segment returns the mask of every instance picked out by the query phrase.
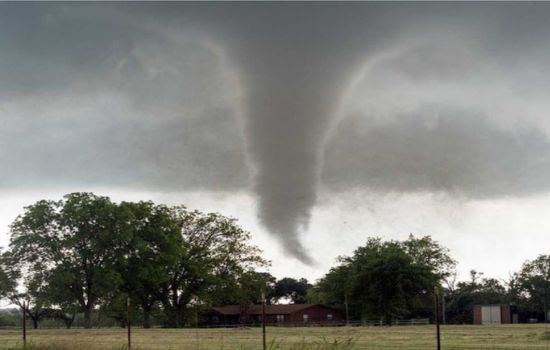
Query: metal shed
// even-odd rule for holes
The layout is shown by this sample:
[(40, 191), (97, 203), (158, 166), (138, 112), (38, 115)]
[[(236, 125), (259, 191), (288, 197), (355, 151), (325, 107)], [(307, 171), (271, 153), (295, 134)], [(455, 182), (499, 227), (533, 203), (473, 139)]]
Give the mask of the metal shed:
[(512, 323), (513, 319), (512, 313), (512, 309), (511, 305), (507, 304), (493, 304), (489, 305), (475, 305), (473, 310), (473, 314), (474, 324), (492, 325), (495, 324), (508, 324)]

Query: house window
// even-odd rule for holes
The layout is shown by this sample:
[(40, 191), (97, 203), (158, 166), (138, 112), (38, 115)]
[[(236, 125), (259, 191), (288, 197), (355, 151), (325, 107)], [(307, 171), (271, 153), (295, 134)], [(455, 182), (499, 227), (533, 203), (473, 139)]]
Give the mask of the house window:
[(219, 322), (219, 316), (215, 315), (213, 316), (212, 317), (212, 321), (216, 323)]
[(333, 319), (333, 315), (331, 314), (327, 314), (327, 320), (331, 321)]
[(277, 318), (277, 322), (284, 322), (284, 315), (277, 315), (276, 318)]
[(308, 322), (309, 316), (308, 314), (303, 314), (303, 321), (304, 323)]

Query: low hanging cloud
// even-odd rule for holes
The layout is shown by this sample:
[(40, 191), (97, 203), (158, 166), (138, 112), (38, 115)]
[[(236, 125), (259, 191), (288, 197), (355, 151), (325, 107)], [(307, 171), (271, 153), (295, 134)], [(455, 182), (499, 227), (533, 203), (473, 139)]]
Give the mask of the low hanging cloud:
[(550, 190), (550, 141), (544, 133), (532, 127), (512, 129), (501, 128), (476, 111), (438, 106), (429, 106), (403, 116), (396, 116), (393, 122), (379, 123), (363, 115), (350, 116), (341, 123), (335, 136), (327, 147), (323, 177), (323, 182), (329, 189), (337, 191), (361, 188), (380, 193), (443, 192), (462, 197), (481, 199), (508, 196), (524, 196)]

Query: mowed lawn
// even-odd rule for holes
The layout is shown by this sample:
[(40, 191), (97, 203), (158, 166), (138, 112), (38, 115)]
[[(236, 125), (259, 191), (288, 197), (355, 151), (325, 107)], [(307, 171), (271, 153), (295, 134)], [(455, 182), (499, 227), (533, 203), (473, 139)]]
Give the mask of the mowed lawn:
[[(435, 326), (395, 326), (393, 327), (305, 327), (299, 328), (267, 327), (268, 349), (290, 349), (288, 350), (359, 349), (380, 350), (397, 349), (420, 350), (435, 349)], [(262, 348), (261, 328), (211, 329), (137, 329), (133, 330), (132, 349), (185, 349), (208, 350), (237, 349), (242, 350), (251, 349), (258, 350)], [(498, 326), (442, 326), (442, 349), (507, 349), (511, 350), (526, 349), (550, 349), (550, 337), (544, 325), (500, 325)], [(69, 349), (96, 350), (123, 349), (126, 342), (126, 331), (122, 329), (94, 329), (90, 330), (78, 329), (68, 330), (56, 329), (28, 330), (28, 341), (33, 345), (32, 349), (64, 350)], [(0, 349), (21, 349), (20, 330), (0, 330)]]

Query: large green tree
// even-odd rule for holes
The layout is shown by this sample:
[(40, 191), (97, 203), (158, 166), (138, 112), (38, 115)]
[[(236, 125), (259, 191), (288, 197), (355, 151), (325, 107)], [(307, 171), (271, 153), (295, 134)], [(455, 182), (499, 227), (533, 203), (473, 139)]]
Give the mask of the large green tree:
[(441, 245), (429, 236), (425, 236), (418, 238), (411, 234), (408, 239), (400, 243), (400, 245), (411, 258), (414, 264), (421, 265), (428, 267), (432, 273), (440, 279), (444, 280), (451, 276), (456, 266), (456, 262), (450, 255), (449, 249)]
[(517, 300), (523, 310), (529, 312), (532, 317), (537, 317), (544, 321), (548, 321), (548, 311), (550, 308), (550, 255), (541, 255), (531, 261), (526, 261), (516, 276), (515, 283)]
[(218, 283), (210, 289), (208, 295), (205, 295), (205, 301), (209, 304), (217, 306), (224, 305), (237, 304), (245, 306), (252, 304), (258, 304), (262, 303), (262, 294), (264, 295), (268, 304), (274, 301), (274, 291), (276, 282), (276, 278), (267, 272), (259, 272), (252, 270), (247, 270), (232, 278), (223, 282), (225, 283)]
[(90, 328), (93, 311), (100, 305), (109, 306), (121, 313), (125, 299), (130, 298), (132, 306), (141, 308), (145, 327), (150, 326), (149, 315), (155, 305), (162, 304), (168, 326), (183, 326), (186, 308), (191, 304), (210, 299), (213, 291), (224, 286), (253, 284), (252, 267), (266, 264), (257, 248), (249, 243), (250, 234), (238, 226), (235, 220), (218, 214), (205, 214), (182, 207), (166, 207), (147, 202), (115, 204), (109, 198), (87, 193), (71, 193), (59, 201), (43, 200), (25, 208), (12, 224), (9, 256), (11, 267), (23, 278), (26, 291), (20, 296), (32, 301), (36, 311), (55, 306), (57, 311), (50, 314), (74, 315), (75, 305), (84, 313), (85, 326)]
[(395, 242), (382, 242), (378, 240), (370, 240), (366, 246), (358, 249), (350, 261), (352, 265), (351, 286), (351, 297), (362, 305), (363, 316), (383, 318), (388, 325), (395, 319), (409, 314), (418, 298), (430, 294), (437, 282), (437, 278), (427, 265), (415, 263), (399, 244)]
[(297, 279), (286, 277), (279, 280), (275, 283), (273, 294), (273, 300), (278, 301), (281, 299), (288, 299), (291, 303), (298, 304), (304, 304), (307, 300), (307, 296), (308, 290), (313, 286), (304, 278)]
[(250, 244), (250, 233), (238, 226), (235, 219), (225, 217), (216, 213), (202, 213), (198, 211), (190, 211), (183, 207), (173, 207), (172, 212), (173, 217), (179, 226), (182, 238), (181, 247), (182, 253), (176, 266), (170, 273), (169, 281), (164, 284), (161, 290), (161, 299), (166, 316), (168, 326), (177, 327), (183, 327), (185, 319), (185, 312), (192, 301), (208, 299), (210, 292), (214, 289), (233, 284), (245, 273), (254, 267), (267, 264), (260, 256), (260, 252), (258, 248)]
[(168, 283), (182, 256), (182, 238), (180, 226), (173, 216), (173, 210), (163, 205), (156, 205), (151, 202), (140, 202), (136, 203), (122, 202), (119, 207), (128, 213), (131, 234), (123, 247), (124, 259), (118, 259), (116, 268), (122, 277), (121, 295), (115, 296), (115, 304), (117, 299), (129, 297), (132, 305), (140, 307), (143, 313), (143, 328), (150, 328), (150, 321), (151, 313), (156, 304), (162, 299), (162, 287)]
[(470, 281), (459, 282), (455, 285), (449, 286), (445, 293), (447, 322), (461, 324), (473, 322), (473, 309), (474, 305), (483, 304), (498, 304), (510, 302), (509, 294), (505, 286), (498, 280), (491, 278), (484, 278), (482, 273), (472, 270), (470, 273)]
[(22, 274), (21, 268), (20, 257), (15, 256), (11, 250), (2, 255), (0, 259), (7, 282), (4, 286), (4, 297), (14, 304), (23, 309), (34, 328), (38, 328), (39, 323), (46, 318), (54, 318), (61, 319), (70, 327), (75, 314), (74, 303), (72, 310), (72, 315), (65, 314), (64, 307), (67, 305), (63, 303), (58, 304), (56, 308), (52, 308), (52, 301), (55, 300), (55, 295), (50, 295), (49, 280), (50, 275), (48, 269), (35, 269), (29, 268), (26, 274)]
[[(319, 280), (307, 291), (307, 301), (310, 303), (318, 303), (330, 305), (343, 308), (348, 301), (348, 297), (350, 294), (350, 279), (351, 265), (344, 262), (344, 258), (339, 258), (340, 265), (331, 268), (328, 273)], [(351, 310), (350, 318), (359, 318), (361, 314), (357, 305), (350, 299)]]
[(10, 273), (8, 258), (8, 254), (3, 254), (0, 250), (0, 300), (9, 296), (16, 288), (16, 276)]
[(6, 298), (12, 303), (22, 308), (25, 313), (32, 323), (34, 328), (38, 328), (38, 323), (45, 317), (44, 310), (46, 301), (44, 297), (44, 281), (45, 271), (37, 271), (23, 281), (23, 290), (19, 290), (17, 286), (21, 276), (21, 272), (19, 269), (13, 256), (9, 251), (0, 256), (0, 291), (1, 297)]
[(101, 298), (106, 298), (110, 293), (115, 293), (122, 280), (116, 269), (116, 262), (127, 252), (123, 249), (131, 233), (128, 212), (121, 209), (107, 198), (88, 193), (73, 193), (65, 196), (61, 201), (51, 201), (43, 200), (25, 208), (24, 213), (16, 218), (11, 227), (10, 254), (15, 263), (21, 270), (26, 280), (35, 281), (39, 275), (46, 276), (40, 279), (46, 283), (47, 294), (53, 297), (53, 302), (60, 302), (59, 298), (68, 303), (76, 302), (84, 314), (85, 327), (91, 327), (92, 312)]
[(342, 306), (347, 303), (350, 311), (350, 318), (373, 319), (371, 318), (384, 319), (388, 325), (395, 319), (407, 316), (416, 316), (423, 315), (429, 307), (434, 287), (439, 287), (444, 278), (448, 275), (454, 266), (454, 262), (450, 257), (447, 250), (429, 237), (416, 238), (411, 236), (405, 241), (384, 241), (372, 238), (367, 241), (366, 245), (357, 249), (351, 257), (340, 257), (338, 266), (332, 268), (308, 293), (308, 300)]

